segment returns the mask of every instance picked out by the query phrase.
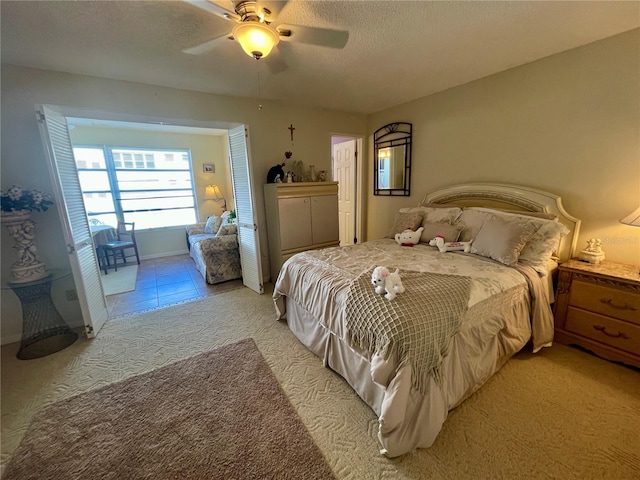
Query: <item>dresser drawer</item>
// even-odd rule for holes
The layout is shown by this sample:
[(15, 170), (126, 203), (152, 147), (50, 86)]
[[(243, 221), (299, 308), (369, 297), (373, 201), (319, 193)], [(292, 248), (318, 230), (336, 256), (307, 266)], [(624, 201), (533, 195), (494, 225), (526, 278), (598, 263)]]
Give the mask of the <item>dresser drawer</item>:
[(613, 347), (622, 350), (633, 353), (637, 355), (640, 350), (640, 326), (621, 321), (594, 313), (572, 307), (568, 307), (564, 329), (579, 335)]
[(640, 294), (627, 291), (581, 281), (575, 279), (572, 283), (569, 301), (569, 305), (616, 318), (628, 321), (640, 325)]

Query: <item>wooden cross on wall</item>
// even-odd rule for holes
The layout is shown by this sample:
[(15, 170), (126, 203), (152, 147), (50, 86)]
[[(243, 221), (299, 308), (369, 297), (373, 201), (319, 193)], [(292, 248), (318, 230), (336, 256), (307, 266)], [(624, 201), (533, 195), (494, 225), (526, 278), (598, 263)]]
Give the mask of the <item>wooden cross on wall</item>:
[(291, 134), (291, 140), (293, 143), (294, 139), (294, 134), (295, 126), (294, 128), (292, 124), (289, 125), (291, 126), (287, 128), (290, 130)]

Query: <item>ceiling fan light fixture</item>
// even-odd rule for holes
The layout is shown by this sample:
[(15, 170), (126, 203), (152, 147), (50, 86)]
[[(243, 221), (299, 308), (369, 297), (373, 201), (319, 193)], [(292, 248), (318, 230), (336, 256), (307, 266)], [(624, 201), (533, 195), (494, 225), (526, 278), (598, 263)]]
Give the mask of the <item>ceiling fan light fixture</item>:
[(253, 58), (258, 59), (266, 57), (271, 51), (273, 47), (279, 43), (279, 36), (277, 31), (272, 27), (263, 22), (251, 21), (246, 21), (235, 25), (232, 32), (233, 36), (240, 44), (245, 53)]

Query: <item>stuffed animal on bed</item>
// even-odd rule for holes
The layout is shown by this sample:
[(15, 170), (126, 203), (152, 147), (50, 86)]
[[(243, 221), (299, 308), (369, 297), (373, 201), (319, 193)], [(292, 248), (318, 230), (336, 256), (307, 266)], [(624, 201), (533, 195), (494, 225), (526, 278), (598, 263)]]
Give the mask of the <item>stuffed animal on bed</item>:
[(433, 239), (429, 241), (429, 246), (436, 246), (439, 250), (442, 253), (450, 251), (464, 251), (465, 253), (469, 253), (473, 240), (466, 242), (445, 242), (444, 237), (438, 235)]
[(395, 299), (397, 293), (403, 293), (405, 290), (400, 277), (398, 268), (395, 272), (391, 273), (387, 267), (376, 267), (372, 274), (372, 283), (375, 287), (375, 292), (379, 294), (385, 294), (385, 298), (390, 301)]
[(424, 229), (424, 227), (419, 227), (415, 232), (409, 229), (407, 229), (402, 232), (395, 235), (395, 239), (398, 244), (402, 246), (408, 246), (412, 247), (414, 245), (419, 243), (422, 232)]

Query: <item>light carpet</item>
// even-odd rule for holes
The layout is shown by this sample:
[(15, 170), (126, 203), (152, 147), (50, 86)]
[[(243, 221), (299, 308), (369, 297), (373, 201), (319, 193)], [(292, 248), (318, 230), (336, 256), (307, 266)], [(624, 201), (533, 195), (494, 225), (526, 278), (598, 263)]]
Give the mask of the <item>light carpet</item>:
[(335, 477), (251, 338), (241, 341), (56, 403), (44, 409), (37, 415), (3, 476), (3, 480), (63, 478), (67, 480), (143, 478), (164, 479), (311, 479), (321, 480)]
[(105, 295), (112, 295), (135, 290), (137, 276), (138, 266), (137, 264), (130, 264), (132, 265), (121, 266), (117, 271), (111, 270), (106, 275), (103, 271), (101, 274), (101, 281)]
[(81, 339), (65, 350), (41, 359), (22, 361), (16, 359), (17, 345), (2, 347), (2, 460), (3, 466), (16, 449), (35, 414), (48, 404), (122, 380), (251, 336), (337, 477), (343, 479), (553, 479), (640, 479), (640, 373), (573, 348), (556, 345), (535, 355), (524, 351), (512, 359), (477, 392), (451, 412), (434, 445), (392, 460), (379, 454), (376, 416), (340, 377), (328, 369), (293, 336), (284, 322), (276, 321), (270, 292), (261, 296), (244, 287), (193, 302), (118, 320), (110, 320), (94, 340)]

